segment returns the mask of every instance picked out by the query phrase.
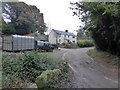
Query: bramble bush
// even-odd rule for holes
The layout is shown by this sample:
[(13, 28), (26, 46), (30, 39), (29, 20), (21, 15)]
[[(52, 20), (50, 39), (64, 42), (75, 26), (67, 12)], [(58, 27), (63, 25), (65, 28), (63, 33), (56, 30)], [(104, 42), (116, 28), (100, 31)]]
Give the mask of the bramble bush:
[(43, 71), (57, 69), (62, 68), (63, 62), (60, 62), (60, 60), (56, 60), (48, 55), (47, 56), (44, 54), (37, 53), (36, 51), (29, 51), (31, 52), (26, 52), (21, 55), (18, 54), (20, 53), (14, 54), (5, 54), (3, 53), (2, 61), (3, 61), (3, 88), (22, 87), (23, 84), (22, 83), (27, 81), (28, 82), (35, 82), (35, 80)]

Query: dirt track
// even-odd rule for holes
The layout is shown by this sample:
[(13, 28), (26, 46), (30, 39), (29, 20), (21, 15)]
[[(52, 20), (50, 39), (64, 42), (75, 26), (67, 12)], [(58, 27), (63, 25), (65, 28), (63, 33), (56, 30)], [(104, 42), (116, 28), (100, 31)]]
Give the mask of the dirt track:
[(55, 53), (55, 56), (59, 58), (68, 59), (69, 65), (73, 71), (74, 73), (74, 77), (71, 81), (71, 88), (117, 88), (118, 86), (118, 72), (113, 68), (109, 68), (99, 63), (98, 63), (87, 55), (86, 52), (87, 51), (93, 48), (89, 48), (75, 49), (63, 49), (61, 48), (59, 52)]

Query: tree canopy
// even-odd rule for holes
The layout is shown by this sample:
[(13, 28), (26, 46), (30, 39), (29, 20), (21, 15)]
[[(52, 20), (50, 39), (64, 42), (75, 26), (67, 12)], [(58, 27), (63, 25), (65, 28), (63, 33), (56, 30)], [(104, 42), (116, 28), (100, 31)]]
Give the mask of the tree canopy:
[[(27, 3), (21, 2), (3, 2), (2, 6), (3, 14), (2, 12), (3, 16), (2, 19), (3, 21), (2, 34), (18, 34), (23, 35), (35, 32), (36, 31), (40, 31), (38, 32), (43, 33), (45, 31), (45, 27), (46, 27), (44, 23), (43, 14), (39, 12), (41, 11), (35, 6), (25, 4)], [(6, 21), (7, 19), (7, 23)]]
[(120, 2), (78, 2), (74, 3), (71, 3), (72, 7), (71, 8), (73, 11), (74, 15), (77, 15), (81, 21), (82, 21), (86, 24), (85, 25), (83, 28), (84, 30), (88, 30), (90, 31), (93, 38), (95, 42), (97, 49), (101, 49), (100, 50), (111, 52), (109, 53), (120, 55)]

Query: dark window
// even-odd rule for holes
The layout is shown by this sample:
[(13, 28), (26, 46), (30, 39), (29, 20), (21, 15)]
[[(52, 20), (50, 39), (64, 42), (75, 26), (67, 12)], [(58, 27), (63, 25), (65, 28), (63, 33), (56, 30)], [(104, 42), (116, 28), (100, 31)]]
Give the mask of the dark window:
[(75, 43), (75, 41), (72, 42)]
[(75, 36), (72, 37), (75, 38)]
[(62, 39), (59, 39), (59, 43), (61, 40)]

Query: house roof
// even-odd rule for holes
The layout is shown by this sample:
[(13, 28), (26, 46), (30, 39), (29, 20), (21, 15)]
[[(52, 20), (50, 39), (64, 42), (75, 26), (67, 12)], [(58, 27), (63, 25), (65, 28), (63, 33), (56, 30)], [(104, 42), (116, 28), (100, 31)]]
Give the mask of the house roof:
[(43, 41), (47, 41), (48, 37), (49, 36), (35, 36), (35, 40)]
[(61, 31), (53, 29), (51, 30), (55, 31), (58, 35), (64, 35), (75, 36), (73, 33)]

